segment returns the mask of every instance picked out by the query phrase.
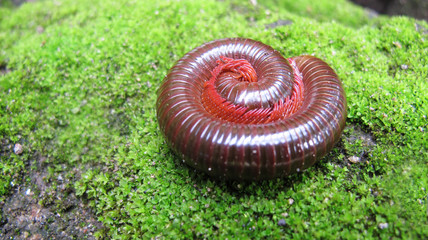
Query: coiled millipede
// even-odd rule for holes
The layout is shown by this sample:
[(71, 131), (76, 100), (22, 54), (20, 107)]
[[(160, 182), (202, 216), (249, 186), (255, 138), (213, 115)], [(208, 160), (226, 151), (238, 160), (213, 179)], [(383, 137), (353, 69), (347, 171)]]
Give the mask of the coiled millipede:
[(181, 58), (168, 73), (158, 91), (158, 97), (156, 105), (159, 126), (167, 142), (186, 163), (213, 176), (230, 179), (252, 180), (276, 178), (304, 170), (312, 165), (329, 151), (339, 139), (344, 128), (346, 117), (346, 100), (342, 84), (333, 70), (324, 61), (312, 56), (302, 56), (284, 59), (278, 51), (260, 42), (248, 39), (235, 38), (212, 41), (194, 49)]

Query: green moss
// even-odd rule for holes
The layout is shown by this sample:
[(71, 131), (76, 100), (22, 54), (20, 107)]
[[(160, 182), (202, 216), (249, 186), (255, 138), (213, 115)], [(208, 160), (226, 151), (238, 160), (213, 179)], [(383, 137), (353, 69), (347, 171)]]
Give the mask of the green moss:
[[(3, 199), (7, 196), (12, 181), (19, 183), (31, 152), (46, 156), (46, 164), (50, 165), (49, 179), (55, 182), (54, 174), (68, 171), (72, 166), (89, 167), (74, 185), (77, 194), (88, 198), (107, 230), (98, 235), (108, 234), (112, 238), (160, 237), (207, 238), (256, 238), (274, 236), (280, 238), (423, 238), (428, 236), (426, 218), (428, 176), (426, 127), (428, 107), (426, 79), (428, 75), (426, 23), (403, 17), (368, 19), (361, 9), (342, 1), (318, 1), (316, 7), (308, 8), (305, 1), (298, 6), (292, 1), (267, 1), (256, 6), (238, 1), (73, 1), (28, 3), (17, 9), (0, 8), (0, 67), (3, 73), (0, 77), (0, 138), (11, 143), (23, 143), (28, 155), (15, 155), (12, 150), (2, 150), (0, 192)], [(317, 165), (305, 172), (282, 179), (257, 183), (243, 183), (218, 181), (185, 166), (166, 145), (158, 129), (155, 113), (156, 90), (170, 67), (184, 54), (202, 43), (213, 39), (236, 36), (254, 38), (272, 46), (286, 56), (314, 54), (331, 64), (343, 81), (348, 101), (348, 128), (337, 148)], [(290, 20), (292, 24), (271, 28), (265, 27), (281, 19)], [(362, 153), (363, 162), (351, 163), (348, 158)]]
[(369, 23), (373, 20), (370, 19), (369, 13), (365, 11), (361, 8), (357, 7), (349, 1), (344, 0), (326, 1), (320, 1), (302, 0), (298, 1), (290, 0), (269, 0), (265, 1), (259, 1), (260, 5), (266, 6), (269, 10), (276, 13), (280, 16), (298, 15), (304, 17), (313, 19), (319, 22), (329, 22), (336, 21), (344, 25), (352, 27), (359, 27)]
[[(1, 151), (2, 155), (0, 157), (0, 167), (1, 171), (0, 180), (0, 201), (3, 202), (5, 198), (5, 196), (9, 191), (13, 187), (18, 186), (21, 182), (21, 177), (20, 173), (24, 168), (24, 161), (21, 159), (25, 159), (25, 157), (20, 157), (8, 151)], [(10, 145), (7, 145), (7, 149)], [(12, 150), (14, 149), (9, 149)]]

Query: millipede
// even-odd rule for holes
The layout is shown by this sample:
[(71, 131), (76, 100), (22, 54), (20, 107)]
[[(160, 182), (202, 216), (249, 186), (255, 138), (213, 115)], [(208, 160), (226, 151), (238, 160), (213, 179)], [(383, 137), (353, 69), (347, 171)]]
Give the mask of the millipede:
[(229, 38), (208, 42), (185, 54), (170, 70), (159, 88), (156, 106), (159, 127), (168, 144), (185, 163), (212, 176), (229, 179), (244, 180), (257, 180), (281, 177), (306, 169), (328, 153), (339, 139), (345, 126), (347, 111), (346, 98), (342, 84), (335, 72), (328, 64), (318, 58), (308, 55), (293, 57), (287, 59), (271, 47), (255, 40), (240, 38)]

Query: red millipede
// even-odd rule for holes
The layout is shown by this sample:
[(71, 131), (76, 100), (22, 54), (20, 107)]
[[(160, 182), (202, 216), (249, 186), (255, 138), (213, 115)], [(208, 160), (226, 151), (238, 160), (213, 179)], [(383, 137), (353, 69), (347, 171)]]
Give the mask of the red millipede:
[(278, 51), (260, 42), (249, 39), (233, 38), (216, 40), (206, 43), (184, 55), (168, 73), (158, 91), (158, 97), (156, 105), (159, 126), (168, 143), (183, 160), (187, 164), (210, 175), (230, 179), (254, 180), (275, 178), (304, 170), (312, 165), (329, 151), (339, 139), (344, 128), (347, 114), (345, 94), (341, 82), (335, 72), (324, 61), (312, 56), (302, 56), (284, 59)]

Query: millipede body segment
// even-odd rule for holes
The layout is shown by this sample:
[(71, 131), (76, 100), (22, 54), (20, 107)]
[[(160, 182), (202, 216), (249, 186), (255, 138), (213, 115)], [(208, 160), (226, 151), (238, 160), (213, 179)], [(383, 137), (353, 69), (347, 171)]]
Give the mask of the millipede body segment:
[(342, 84), (335, 73), (324, 61), (312, 56), (302, 56), (285, 59), (274, 49), (260, 42), (248, 39), (235, 38), (212, 41), (194, 49), (181, 58), (167, 75), (158, 91), (157, 108), (157, 116), (160, 128), (168, 143), (187, 164), (210, 175), (232, 179), (252, 180), (267, 179), (284, 176), (306, 169), (327, 153), (339, 139), (345, 125), (346, 115), (346, 100)]

